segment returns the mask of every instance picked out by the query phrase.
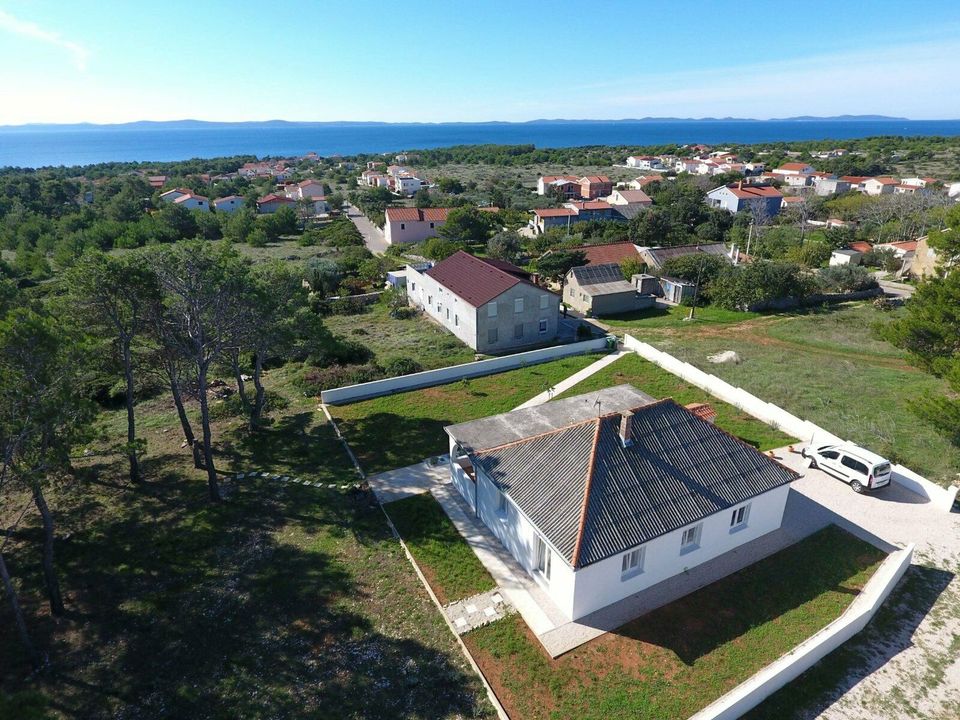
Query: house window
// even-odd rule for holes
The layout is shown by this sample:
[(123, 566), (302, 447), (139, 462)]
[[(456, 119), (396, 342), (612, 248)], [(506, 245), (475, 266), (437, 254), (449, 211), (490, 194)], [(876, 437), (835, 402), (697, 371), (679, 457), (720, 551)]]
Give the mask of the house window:
[(434, 224), (432, 221), (429, 225), (429, 226), (432, 230), (434, 228)]
[(541, 319), (539, 322), (539, 333), (544, 334), (547, 332), (548, 322), (546, 319)]
[(411, 290), (414, 291), (416, 290), (416, 283), (414, 282), (412, 283), (411, 284)]
[(505, 493), (501, 492), (498, 494), (497, 513), (501, 516), (505, 516), (507, 512), (507, 508), (506, 497)]
[(432, 305), (432, 295), (428, 295), (428, 305)]
[(549, 296), (545, 294), (540, 296), (540, 309), (542, 310), (548, 308), (549, 300)]
[(403, 223), (400, 224), (400, 229), (403, 230), (405, 229), (405, 224)]
[(682, 535), (681, 544), (681, 554), (695, 550), (699, 548), (702, 528), (702, 524), (698, 524), (684, 530)]
[(456, 313), (454, 316), (454, 322), (455, 326), (458, 326), (458, 316)]
[(492, 345), (498, 342), (498, 328), (490, 328), (488, 331), (488, 344)]
[(519, 340), (523, 338), (523, 324), (519, 323), (515, 325), (514, 332), (514, 338)]
[(496, 302), (492, 302), (487, 305), (488, 311), (488, 317), (493, 318), (497, 317), (497, 312), (498, 308)]
[(551, 573), (551, 552), (543, 538), (538, 536), (536, 540), (536, 571), (549, 582)]
[(621, 580), (627, 580), (643, 572), (645, 553), (645, 546), (626, 552), (622, 557), (621, 576)]
[(522, 297), (514, 299), (514, 309), (515, 313), (522, 313), (524, 310), (524, 300)]
[(446, 311), (446, 319), (449, 320), (450, 316), (450, 314), (449, 307)]
[(730, 533), (746, 527), (748, 523), (750, 504), (748, 504), (731, 510)]

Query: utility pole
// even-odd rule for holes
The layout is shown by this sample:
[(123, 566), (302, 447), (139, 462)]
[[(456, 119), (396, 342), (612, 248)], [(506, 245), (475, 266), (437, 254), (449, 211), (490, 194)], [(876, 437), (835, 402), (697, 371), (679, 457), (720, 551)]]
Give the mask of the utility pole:
[(700, 266), (698, 270), (698, 274), (692, 303), (689, 316), (686, 320), (691, 321), (695, 319), (695, 311), (697, 304), (698, 298), (706, 256), (703, 256), (701, 260)]

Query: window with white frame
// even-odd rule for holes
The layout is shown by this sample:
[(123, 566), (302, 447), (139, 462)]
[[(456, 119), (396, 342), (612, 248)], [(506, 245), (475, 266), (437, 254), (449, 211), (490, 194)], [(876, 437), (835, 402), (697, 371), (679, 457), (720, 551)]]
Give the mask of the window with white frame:
[(749, 503), (745, 505), (731, 510), (730, 529), (731, 532), (741, 529), (747, 526), (749, 515), (750, 505)]
[(488, 310), (487, 312), (489, 318), (493, 318), (497, 317), (497, 313), (498, 307), (495, 301), (487, 305)]
[(542, 334), (546, 333), (548, 328), (548, 321), (545, 319), (541, 319), (539, 322), (539, 333)]
[(547, 309), (549, 304), (549, 297), (546, 293), (540, 296), (540, 309)]
[(514, 299), (514, 313), (522, 313), (524, 310), (524, 299), (522, 297)]
[(550, 580), (551, 568), (551, 552), (544, 539), (538, 536), (536, 539), (535, 555), (537, 572), (547, 580)]
[(645, 546), (643, 546), (629, 551), (622, 556), (621, 575), (621, 580), (627, 580), (643, 572), (645, 556)]
[(701, 538), (702, 524), (697, 524), (697, 525), (687, 528), (683, 531), (681, 542), (681, 552), (685, 552), (697, 549), (699, 547)]
[(501, 516), (505, 516), (507, 511), (506, 494), (499, 491), (497, 501), (497, 513)]

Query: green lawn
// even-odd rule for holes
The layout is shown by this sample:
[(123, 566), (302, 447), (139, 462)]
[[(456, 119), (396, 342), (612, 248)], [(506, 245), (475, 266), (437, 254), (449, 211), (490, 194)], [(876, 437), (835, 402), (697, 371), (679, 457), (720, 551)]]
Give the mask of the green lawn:
[(838, 617), (863, 587), (884, 557), (881, 552), (833, 525), (775, 555), (590, 642), (552, 661), (516, 615), (464, 635), (465, 642), (512, 718), (528, 720), (549, 718), (682, 720), (708, 704)]
[(365, 471), (373, 473), (413, 464), (431, 456), (446, 453), (448, 449), (444, 426), (509, 411), (598, 359), (597, 354), (570, 357), (497, 374), (430, 388), (387, 396), (330, 409)]
[(734, 311), (714, 306), (700, 307), (696, 309), (694, 321), (687, 321), (691, 308), (683, 306), (671, 306), (667, 308), (657, 307), (601, 318), (602, 322), (621, 335), (625, 332), (636, 335), (647, 329), (672, 328), (693, 328), (704, 325), (719, 325), (737, 323), (762, 316), (760, 313)]
[[(873, 336), (871, 329), (876, 323), (888, 322), (891, 316), (865, 304), (843, 306), (830, 311), (776, 317), (744, 327), (735, 326), (713, 333), (677, 332), (650, 333), (644, 340), (665, 351), (847, 439), (857, 442), (928, 477), (931, 481), (946, 485), (956, 482), (960, 467), (960, 452), (932, 427), (910, 411), (910, 400), (924, 394), (948, 392), (945, 383), (908, 365), (899, 350)], [(711, 364), (706, 357), (725, 350), (735, 350), (743, 361), (739, 364)]]
[[(89, 446), (94, 455), (77, 460), (78, 477), (51, 490), (47, 497), (58, 521), (56, 558), (69, 614), (54, 622), (44, 608), (37, 558), (37, 527), (32, 518), (4, 551), (17, 583), (35, 642), (52, 656), (51, 670), (30, 678), (4, 599), (0, 614), (0, 715), (11, 705), (2, 696), (37, 692), (55, 718), (224, 718), (341, 717), (359, 718), (494, 717), (484, 691), (392, 534), (378, 506), (369, 494), (263, 481), (223, 482), (227, 500), (217, 506), (207, 502), (205, 476), (192, 468), (187, 451), (181, 449), (177, 421), (165, 396), (137, 404), (148, 449), (144, 464), (146, 483), (134, 489), (124, 477), (124, 458), (110, 450), (123, 426), (123, 411), (103, 412), (99, 424), (108, 437)], [(357, 479), (343, 450), (311, 399), (302, 397), (291, 384), (292, 370), (269, 371), (266, 388), (285, 397), (287, 406), (270, 414), (271, 425), (252, 437), (237, 418), (215, 423), (218, 462), (224, 471), (259, 469), (337, 484), (353, 483)], [(2, 497), (0, 520), (23, 499)], [(26, 717), (26, 709), (11, 709), (9, 717)]]
[(470, 362), (475, 359), (475, 353), (450, 333), (421, 315), (408, 319), (393, 319), (386, 305), (378, 303), (369, 307), (365, 312), (354, 315), (332, 315), (324, 318), (324, 324), (338, 337), (363, 344), (374, 352), (376, 361), (382, 364), (393, 358), (401, 357), (412, 358), (428, 369)]
[(568, 397), (598, 390), (619, 384), (628, 383), (657, 399), (671, 397), (679, 403), (709, 402), (717, 412), (716, 425), (761, 450), (782, 447), (796, 440), (792, 437), (719, 400), (711, 395), (632, 353), (623, 357), (568, 390), (558, 397)]
[(441, 602), (445, 604), (494, 589), (496, 584), (467, 543), (463, 541), (458, 531), (437, 501), (427, 493), (390, 503), (386, 507), (387, 512)]

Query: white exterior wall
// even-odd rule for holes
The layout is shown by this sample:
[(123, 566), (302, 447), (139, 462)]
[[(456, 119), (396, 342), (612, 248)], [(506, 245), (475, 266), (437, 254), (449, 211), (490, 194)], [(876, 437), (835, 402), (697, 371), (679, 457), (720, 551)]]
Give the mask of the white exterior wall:
[(740, 208), (740, 200), (734, 195), (730, 189), (726, 187), (722, 187), (714, 190), (708, 193), (707, 197), (711, 206), (724, 209), (731, 213), (736, 213)]
[(398, 193), (405, 195), (413, 195), (421, 188), (422, 184), (419, 178), (413, 177), (397, 177), (395, 188)]
[(207, 200), (199, 200), (194, 197), (190, 197), (176, 203), (177, 204), (190, 210), (198, 210), (204, 212), (209, 211), (209, 206)]
[(243, 207), (244, 205), (244, 201), (241, 197), (240, 199), (233, 199), (223, 202), (218, 200), (214, 202), (214, 206), (217, 212), (232, 212)]
[(437, 236), (439, 228), (443, 226), (444, 222), (426, 221), (385, 221), (384, 234), (387, 244), (393, 244), (416, 243)]
[[(790, 485), (784, 485), (731, 508), (721, 511), (702, 520), (700, 543), (697, 549), (681, 554), (681, 538), (687, 526), (647, 542), (642, 573), (621, 581), (622, 553), (576, 571), (572, 619), (579, 618), (725, 553), (739, 546), (780, 528)], [(733, 510), (748, 503), (750, 508), (746, 526), (731, 533), (730, 521)]]
[(312, 182), (305, 186), (298, 186), (296, 193), (297, 198), (302, 199), (310, 197), (324, 197), (323, 185), (319, 182)]
[(430, 276), (415, 270), (411, 266), (407, 266), (407, 294), (410, 305), (418, 308), (441, 325), (474, 350), (478, 350), (477, 325), (477, 309), (452, 293)]

